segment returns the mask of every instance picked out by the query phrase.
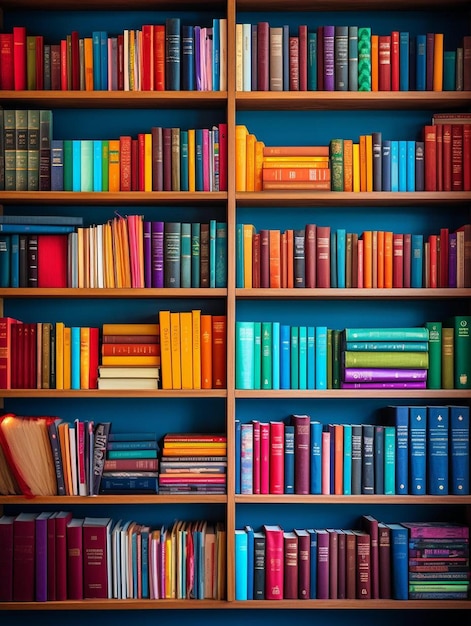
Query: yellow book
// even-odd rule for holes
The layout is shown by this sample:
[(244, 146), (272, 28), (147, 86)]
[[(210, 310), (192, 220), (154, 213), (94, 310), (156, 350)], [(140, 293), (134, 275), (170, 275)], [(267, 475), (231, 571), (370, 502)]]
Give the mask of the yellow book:
[(160, 325), (156, 323), (103, 323), (103, 335), (159, 335), (160, 331)]
[(172, 360), (172, 389), (182, 389), (181, 372), (181, 356), (180, 358), (181, 350), (180, 327), (180, 316), (178, 312), (170, 312), (170, 337)]
[(373, 192), (373, 156), (372, 135), (365, 135), (366, 159), (366, 192)]
[(443, 76), (444, 54), (444, 33), (435, 33), (434, 36), (433, 59), (433, 91), (443, 91)]
[(253, 266), (252, 244), (253, 240), (253, 235), (255, 231), (255, 227), (251, 224), (243, 224), (243, 229), (244, 263), (243, 262), (244, 270), (244, 288), (252, 288)]
[(162, 388), (167, 390), (172, 389), (172, 357), (170, 331), (170, 311), (163, 311), (161, 310), (159, 314), (160, 337), (161, 353), (161, 374)]
[(196, 191), (195, 161), (195, 129), (188, 129), (188, 173), (189, 191), (192, 192)]
[(63, 389), (68, 391), (71, 387), (71, 331), (70, 327), (64, 327), (63, 334)]
[(256, 138), (254, 134), (249, 133), (246, 138), (246, 191), (255, 191), (255, 150)]
[(296, 157), (290, 157), (289, 160), (280, 160), (277, 158), (272, 159), (274, 160), (267, 161), (267, 157), (264, 157), (263, 162), (263, 169), (278, 169), (282, 168), (287, 169), (293, 168), (320, 169), (329, 169), (329, 158), (320, 157), (320, 158), (314, 161), (315, 157), (309, 159), (313, 160), (300, 160)]
[(264, 156), (263, 158), (263, 150), (265, 146), (264, 142), (260, 141), (255, 141), (255, 152), (254, 175), (254, 191), (262, 191), (263, 187), (263, 181), (262, 177)]
[(135, 31), (131, 29), (129, 32), (129, 69), (128, 67), (129, 75), (129, 87), (130, 91), (136, 90), (135, 79), (135, 50), (136, 46), (135, 37)]
[(192, 329), (193, 343), (192, 347), (193, 351), (193, 389), (201, 389), (201, 310), (192, 310)]
[(235, 40), (236, 54), (235, 58), (236, 60), (236, 91), (243, 91), (243, 25), (238, 23), (236, 26), (236, 42)]
[(147, 193), (152, 191), (152, 136), (149, 132), (144, 135), (144, 154), (145, 152), (144, 161), (145, 165), (144, 178), (144, 189)]
[(227, 449), (225, 445), (220, 445), (209, 448), (207, 447), (193, 447), (185, 448), (177, 447), (165, 449), (165, 457), (180, 456), (226, 456), (227, 452)]
[(120, 139), (117, 140), (109, 140), (109, 192), (120, 192)]
[(248, 134), (248, 128), (244, 125), (236, 125), (235, 134), (236, 162), (235, 160), (235, 171), (236, 191), (246, 191), (246, 141)]
[(81, 327), (80, 330), (80, 389), (89, 389), (90, 358), (90, 327)]
[(65, 324), (62, 322), (57, 322), (55, 327), (56, 333), (56, 344), (55, 342), (56, 350), (56, 389), (64, 389), (64, 332)]
[(367, 189), (367, 176), (366, 153), (366, 135), (360, 135), (359, 142), (360, 147), (359, 151), (360, 161), (360, 191), (364, 193)]
[(353, 149), (353, 192), (360, 192), (360, 164), (359, 147), (359, 143), (354, 143), (352, 147)]
[(180, 346), (181, 368), (181, 383), (182, 389), (193, 389), (193, 373), (192, 326), (192, 312), (180, 312)]
[(84, 55), (85, 77), (85, 91), (93, 91), (93, 41), (91, 37), (84, 37)]
[(108, 355), (106, 356), (102, 356), (102, 365), (111, 366), (109, 365), (122, 366), (128, 365), (143, 366), (160, 366), (161, 360), (160, 355)]
[(212, 315), (201, 315), (201, 385), (202, 389), (212, 389)]

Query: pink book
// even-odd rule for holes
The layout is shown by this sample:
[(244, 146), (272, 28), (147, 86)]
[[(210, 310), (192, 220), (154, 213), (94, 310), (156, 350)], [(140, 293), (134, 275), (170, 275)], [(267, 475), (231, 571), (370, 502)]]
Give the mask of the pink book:
[(461, 524), (449, 522), (401, 522), (402, 525), (409, 529), (409, 535), (410, 539), (422, 538), (433, 539), (441, 539), (445, 538), (450, 539), (469, 539), (469, 527)]
[(79, 495), (87, 495), (87, 485), (85, 463), (85, 423), (76, 419), (75, 422), (76, 434), (78, 469), (78, 483)]
[(280, 422), (270, 421), (270, 449), (269, 462), (270, 466), (269, 481), (269, 490), (270, 494), (284, 494), (284, 423)]
[(330, 495), (330, 433), (327, 431), (323, 431), (322, 434), (322, 495)]
[(205, 47), (206, 53), (205, 60), (206, 68), (207, 90), (212, 92), (212, 66), (213, 44), (213, 28), (206, 28), (206, 43)]
[(270, 442), (270, 424), (266, 423), (261, 423), (260, 426), (260, 494), (269, 494), (269, 464)]
[(294, 490), (296, 494), (306, 495), (310, 493), (310, 417), (307, 415), (291, 415), (291, 422), (294, 426), (294, 445), (295, 467), (295, 479)]
[(202, 131), (203, 144), (202, 148), (203, 166), (203, 191), (210, 191), (210, 174), (209, 151), (209, 129), (204, 128)]
[(259, 421), (253, 419), (253, 489), (252, 494), (261, 494), (261, 476), (260, 472), (261, 462), (261, 425)]
[[(205, 61), (206, 57), (206, 34), (207, 28), (203, 26), (200, 30), (200, 47), (199, 60), (200, 58), (199, 67), (201, 79), (201, 91), (208, 91), (207, 83), (208, 84), (207, 80), (206, 71), (207, 70)], [(198, 75), (198, 68), (196, 72)]]
[(358, 239), (357, 244), (357, 259), (358, 275), (357, 279), (358, 281), (357, 288), (363, 288), (364, 284), (363, 276), (363, 272), (364, 254), (363, 255), (364, 247), (364, 243), (362, 239)]
[(227, 123), (221, 123), (218, 125), (219, 129), (219, 191), (227, 191)]
[(265, 588), (265, 599), (270, 600), (283, 600), (284, 576), (284, 544), (283, 531), (281, 527), (277, 525), (264, 525), (263, 529), (266, 537), (266, 546), (265, 550), (266, 558), (266, 568), (265, 573), (266, 577)]

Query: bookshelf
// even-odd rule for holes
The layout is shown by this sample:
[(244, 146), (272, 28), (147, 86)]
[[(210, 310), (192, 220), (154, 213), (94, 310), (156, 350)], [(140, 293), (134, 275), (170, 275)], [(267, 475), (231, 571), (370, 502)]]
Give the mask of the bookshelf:
[(22, 414), (54, 414), (69, 420), (83, 414), (93, 414), (125, 430), (131, 413), (143, 427), (153, 422), (162, 436), (170, 427), (197, 431), (199, 422), (211, 414), (211, 424), (228, 433), (228, 496), (119, 496), (36, 498), (34, 502), (22, 497), (0, 496), (0, 512), (12, 514), (25, 510), (73, 510), (75, 516), (109, 514), (112, 505), (112, 518), (127, 517), (156, 524), (177, 518), (224, 519), (227, 529), (227, 599), (222, 601), (164, 600), (97, 600), (36, 603), (0, 603), (3, 625), (16, 624), (19, 611), (34, 611), (37, 624), (50, 623), (49, 611), (66, 611), (68, 624), (79, 624), (84, 610), (93, 624), (106, 619), (123, 624), (134, 610), (143, 624), (155, 618), (145, 610), (159, 609), (168, 621), (177, 618), (181, 624), (218, 624), (222, 616), (230, 625), (240, 620), (238, 609), (248, 611), (243, 617), (254, 621), (261, 618), (278, 625), (289, 616), (306, 625), (314, 618), (339, 624), (346, 619), (394, 624), (398, 616), (408, 624), (439, 622), (445, 610), (453, 610), (459, 623), (469, 620), (470, 601), (325, 600), (235, 601), (234, 530), (248, 524), (280, 523), (289, 530), (308, 520), (314, 527), (354, 527), (358, 516), (368, 512), (386, 521), (441, 519), (444, 506), (451, 520), (471, 522), (471, 496), (358, 496), (236, 495), (234, 420), (249, 421), (257, 414), (276, 421), (294, 413), (316, 415), (322, 421), (371, 419), (377, 410), (390, 404), (470, 404), (470, 390), (315, 390), (246, 391), (235, 389), (235, 320), (268, 319), (299, 323), (308, 316), (340, 327), (367, 319), (371, 325), (396, 324), (418, 325), (430, 319), (470, 311), (471, 289), (241, 289), (235, 287), (236, 223), (251, 222), (266, 228), (285, 228), (312, 222), (347, 225), (359, 232), (374, 222), (379, 229), (400, 219), (408, 228), (437, 228), (446, 218), (454, 228), (470, 219), (471, 192), (262, 192), (235, 192), (235, 125), (242, 122), (269, 144), (328, 143), (334, 126), (342, 136), (372, 131), (372, 120), (386, 130), (420, 128), (435, 111), (471, 111), (470, 92), (241, 92), (235, 90), (235, 23), (270, 19), (277, 23), (326, 23), (331, 15), (336, 23), (371, 21), (389, 30), (395, 20), (439, 26), (444, 16), (461, 31), (460, 16), (471, 26), (468, 0), (386, 0), (373, 6), (369, 0), (210, 0), (201, 7), (189, 0), (156, 3), (152, 0), (0, 0), (4, 29), (24, 22), (36, 31), (64, 35), (76, 22), (78, 30), (92, 30), (95, 22), (112, 31), (132, 22), (134, 27), (177, 13), (191, 20), (225, 15), (228, 21), (228, 90), (223, 92), (91, 92), (1, 91), (0, 104), (3, 108), (52, 108), (57, 116), (57, 136), (70, 137), (72, 123), (84, 138), (90, 130), (99, 137), (102, 123), (116, 134), (159, 122), (204, 124), (215, 118), (228, 123), (228, 192), (107, 192), (0, 192), (4, 213), (48, 211), (73, 215), (81, 212), (87, 221), (110, 218), (117, 207), (169, 219), (172, 214), (191, 221), (193, 215), (224, 216), (228, 225), (228, 289), (0, 289), (3, 313), (31, 321), (64, 317), (69, 323), (99, 325), (106, 321), (152, 321), (160, 309), (198, 308), (227, 315), (227, 389), (203, 391), (105, 391), (7, 390), (2, 392), (4, 410)]

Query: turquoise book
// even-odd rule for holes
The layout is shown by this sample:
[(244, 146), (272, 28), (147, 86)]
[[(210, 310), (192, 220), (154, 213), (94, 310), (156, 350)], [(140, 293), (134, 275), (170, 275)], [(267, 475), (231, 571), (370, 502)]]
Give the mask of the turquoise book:
[(408, 31), (401, 31), (399, 37), (399, 57), (400, 61), (399, 68), (399, 87), (400, 91), (408, 91), (409, 87), (410, 71), (409, 73), (410, 51), (410, 35)]
[(235, 347), (236, 361), (236, 389), (254, 389), (254, 321), (236, 321), (236, 343)]
[(395, 140), (391, 140), (391, 192), (399, 192), (399, 141)]
[(421, 288), (423, 285), (423, 267), (424, 245), (423, 235), (419, 234), (412, 234), (411, 243), (412, 252), (411, 257), (411, 288)]
[(415, 157), (416, 151), (416, 142), (412, 140), (407, 140), (407, 192), (415, 192), (415, 173), (416, 161)]
[(407, 495), (409, 491), (409, 406), (388, 406), (389, 416), (389, 422), (395, 429), (395, 445), (396, 471), (395, 478), (395, 491), (397, 495)]
[(307, 389), (307, 326), (300, 326), (299, 329), (299, 389), (303, 390)]
[(390, 528), (390, 533), (392, 584), (392, 598), (396, 600), (408, 600), (408, 580), (409, 576), (408, 565), (408, 529), (400, 524), (394, 523), (386, 525)]
[(308, 326), (307, 329), (307, 389), (315, 389), (315, 328), (312, 326)]
[(395, 495), (395, 483), (396, 461), (396, 432), (394, 426), (385, 426), (384, 429), (384, 495)]
[(307, 68), (308, 72), (308, 91), (317, 91), (317, 33), (312, 31), (308, 33), (308, 64)]
[(290, 389), (299, 389), (299, 326), (291, 326), (290, 331), (290, 361), (291, 365), (290, 372)]
[(103, 191), (102, 168), (103, 167), (102, 160), (102, 140), (94, 140), (93, 143), (93, 192), (99, 192)]
[(85, 192), (93, 192), (93, 153), (94, 149), (92, 140), (81, 140), (80, 145), (80, 151), (81, 169), (80, 173), (81, 177), (80, 187), (80, 191)]
[(189, 167), (188, 144), (188, 130), (180, 130), (180, 191), (189, 191)]
[(444, 406), (427, 406), (427, 442), (426, 446), (427, 452), (426, 467), (427, 465), (427, 493), (433, 495), (448, 495), (449, 489), (449, 416), (448, 407)]
[(409, 413), (410, 463), (409, 474), (410, 478), (409, 487), (411, 495), (422, 495), (426, 494), (427, 486), (426, 465), (427, 455), (427, 406), (409, 406)]
[(212, 85), (213, 91), (220, 91), (220, 65), (221, 61), (220, 56), (220, 19), (214, 18), (212, 22), (213, 37), (212, 58)]
[(0, 287), (6, 288), (10, 287), (10, 280), (11, 248), (11, 242), (10, 235), (6, 234), (0, 234)]
[(235, 600), (247, 600), (247, 588), (248, 566), (248, 539), (246, 531), (241, 529), (235, 529)]
[(314, 495), (317, 494), (321, 494), (322, 490), (322, 483), (321, 479), (322, 471), (322, 424), (318, 421), (311, 421), (310, 424), (310, 493)]
[(181, 252), (180, 271), (181, 272), (180, 279), (180, 286), (183, 288), (191, 288), (191, 223), (185, 223), (187, 222), (181, 224), (181, 243), (180, 248)]
[(254, 530), (252, 526), (246, 524), (245, 531), (247, 535), (247, 600), (253, 600), (254, 588)]
[(70, 189), (74, 192), (81, 192), (81, 140), (72, 140), (72, 189)]
[(224, 222), (216, 222), (216, 251), (215, 284), (216, 288), (225, 288), (227, 285), (227, 224)]
[(280, 322), (273, 322), (272, 325), (272, 389), (280, 389)]
[(285, 425), (284, 430), (284, 494), (295, 494), (295, 429), (294, 425)]
[(445, 50), (443, 58), (443, 91), (456, 91), (456, 51), (452, 50)]
[(77, 390), (80, 389), (80, 327), (71, 327), (71, 389)]
[(327, 389), (327, 326), (318, 326), (316, 329), (316, 343), (315, 347), (316, 363), (316, 371), (315, 375), (316, 381), (316, 389)]
[(280, 389), (290, 389), (291, 351), (290, 326), (282, 324), (280, 326)]
[(244, 245), (243, 224), (237, 224), (236, 227), (236, 288), (244, 288)]
[(199, 222), (194, 222), (191, 226), (191, 288), (200, 288), (200, 230), (201, 226)]
[(424, 326), (428, 329), (429, 335), (429, 369), (427, 375), (427, 388), (432, 389), (441, 389), (442, 371), (442, 322), (426, 322)]
[(337, 288), (346, 288), (346, 229), (341, 228), (337, 229), (336, 236), (336, 246), (337, 268)]
[(449, 488), (450, 493), (454, 495), (469, 495), (469, 485), (470, 467), (469, 458), (470, 436), (470, 410), (469, 406), (455, 406), (451, 405), (449, 408), (449, 429), (450, 451), (450, 465)]
[(261, 371), (262, 381), (261, 388), (267, 390), (272, 389), (272, 322), (261, 322), (261, 332), (262, 336), (261, 341), (261, 347), (262, 351), (261, 360)]
[(407, 174), (408, 164), (407, 145), (407, 141), (403, 140), (399, 140), (399, 165), (398, 184), (398, 188), (399, 192), (403, 192), (407, 191)]
[(254, 389), (261, 389), (262, 373), (261, 374), (262, 352), (262, 337), (261, 322), (254, 322)]
[(210, 220), (209, 223), (209, 287), (213, 289), (216, 285), (216, 240), (217, 224), (216, 220)]
[(352, 424), (344, 424), (343, 427), (343, 495), (351, 495), (352, 491), (351, 489), (352, 473)]
[(15, 288), (19, 287), (19, 234), (12, 233), (10, 237), (10, 287)]

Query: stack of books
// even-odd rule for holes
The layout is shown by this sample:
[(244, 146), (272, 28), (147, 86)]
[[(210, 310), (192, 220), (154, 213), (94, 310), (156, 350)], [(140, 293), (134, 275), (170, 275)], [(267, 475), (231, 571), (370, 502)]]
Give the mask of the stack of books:
[(329, 150), (327, 146), (270, 146), (264, 146), (263, 151), (263, 165), (262, 174), (263, 190), (294, 190), (299, 189), (330, 190), (331, 175), (329, 164)]
[(106, 451), (106, 457), (103, 468), (99, 490), (101, 494), (137, 494), (158, 493), (158, 456), (159, 448), (155, 432), (136, 433), (132, 432), (124, 433), (109, 433), (107, 438)]
[(160, 332), (158, 324), (141, 324), (137, 323), (121, 324), (108, 323), (103, 325), (102, 361), (99, 368), (98, 389), (158, 389), (160, 377)]
[(227, 439), (225, 435), (219, 434), (187, 433), (170, 433), (164, 436), (162, 449), (161, 466), (159, 478), (159, 493), (199, 493), (222, 494), (226, 493), (227, 449)]
[(341, 388), (426, 388), (427, 374), (429, 366), (429, 355), (428, 351), (429, 333), (428, 329), (424, 327), (412, 328), (346, 328), (343, 334), (342, 361), (342, 379)]

